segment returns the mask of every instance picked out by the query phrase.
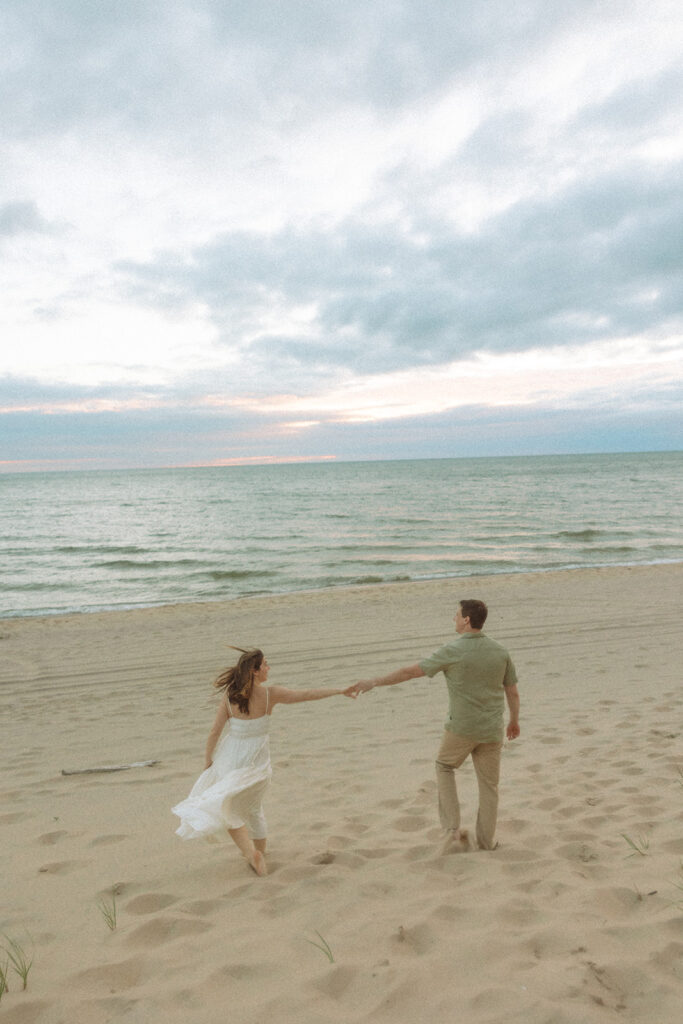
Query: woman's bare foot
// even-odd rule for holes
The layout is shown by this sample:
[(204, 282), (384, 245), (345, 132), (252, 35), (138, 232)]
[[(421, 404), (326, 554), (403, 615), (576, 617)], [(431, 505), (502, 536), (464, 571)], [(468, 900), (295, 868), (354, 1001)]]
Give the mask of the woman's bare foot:
[(264, 856), (265, 840), (258, 840), (254, 841), (250, 838), (246, 826), (241, 826), (237, 828), (228, 830), (231, 837), (255, 873), (260, 876), (265, 876), (267, 873), (266, 861)]
[(250, 866), (258, 876), (263, 877), (267, 875), (267, 867), (264, 854), (254, 846), (253, 852), (248, 859)]

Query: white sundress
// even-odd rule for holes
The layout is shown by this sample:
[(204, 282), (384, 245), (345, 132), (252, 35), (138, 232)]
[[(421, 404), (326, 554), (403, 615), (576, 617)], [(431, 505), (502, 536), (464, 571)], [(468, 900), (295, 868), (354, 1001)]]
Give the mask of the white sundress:
[(262, 801), (272, 774), (269, 745), (270, 716), (266, 711), (265, 715), (252, 719), (240, 719), (230, 716), (227, 731), (220, 739), (215, 749), (212, 765), (199, 776), (187, 798), (171, 809), (182, 821), (175, 833), (184, 839), (202, 838), (212, 841), (227, 838), (226, 830), (246, 825), (252, 839), (264, 839), (267, 835), (266, 822), (262, 807)]

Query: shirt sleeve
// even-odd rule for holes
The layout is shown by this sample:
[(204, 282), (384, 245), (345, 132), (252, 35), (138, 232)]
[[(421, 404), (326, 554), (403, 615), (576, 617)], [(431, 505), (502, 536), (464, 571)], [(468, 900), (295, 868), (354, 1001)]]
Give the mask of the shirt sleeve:
[(448, 645), (444, 645), (435, 652), (419, 661), (418, 663), (425, 675), (431, 678), (453, 661), (453, 657)]
[(504, 687), (512, 686), (518, 683), (515, 667), (510, 657), (508, 655), (503, 683)]

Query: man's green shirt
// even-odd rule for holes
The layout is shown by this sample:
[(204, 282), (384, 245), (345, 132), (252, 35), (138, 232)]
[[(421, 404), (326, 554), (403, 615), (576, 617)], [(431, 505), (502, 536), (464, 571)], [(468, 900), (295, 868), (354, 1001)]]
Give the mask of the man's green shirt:
[(422, 671), (430, 678), (443, 670), (449, 693), (449, 712), (445, 727), (454, 733), (484, 742), (498, 742), (503, 740), (504, 710), (504, 687), (518, 684), (516, 672), (508, 651), (499, 643), (482, 633), (464, 633), (419, 662)]

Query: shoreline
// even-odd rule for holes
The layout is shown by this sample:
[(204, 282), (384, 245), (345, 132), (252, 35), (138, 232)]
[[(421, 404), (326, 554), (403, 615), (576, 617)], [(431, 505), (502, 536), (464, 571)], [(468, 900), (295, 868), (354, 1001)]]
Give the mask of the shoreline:
[[(681, 1008), (683, 837), (680, 665), (683, 661), (683, 563), (660, 565), (454, 578), (128, 610), (5, 619), (0, 629), (1, 812), (6, 870), (0, 931), (34, 955), (26, 992), (11, 972), (0, 1010), (8, 1024), (106, 1024), (163, 1019), (169, 1024), (205, 1024), (229, 1014), (237, 1024), (269, 1018), (285, 1024), (390, 1024), (463, 1015), (473, 1024), (505, 1019), (514, 1024), (599, 1024), (607, 1016), (674, 1024)], [(485, 631), (508, 646), (519, 674), (522, 736), (504, 746), (496, 851), (441, 855), (434, 766), (448, 701), (442, 678), (418, 679), (350, 700), (341, 697), (276, 709), (271, 726), (272, 786), (266, 798), (269, 876), (258, 879), (230, 844), (182, 843), (170, 808), (186, 795), (202, 768), (205, 741), (216, 710), (212, 678), (234, 658), (227, 644), (259, 645), (269, 656), (272, 685), (335, 687), (412, 662), (452, 637), (455, 601), (482, 596), (491, 609)], [(464, 826), (474, 832), (477, 803), (475, 776), (467, 761), (458, 778)], [(62, 775), (62, 771), (153, 761), (154, 765), (110, 773)], [(117, 925), (110, 930), (99, 906), (116, 899)], [(320, 950), (318, 935), (330, 945), (332, 962)]]
[(588, 566), (584, 565), (482, 573), (382, 581), (363, 583), (358, 582), (325, 587), (278, 591), (267, 591), (229, 596), (136, 605), (106, 605), (83, 609), (69, 609), (62, 611), (47, 611), (25, 612), (12, 615), (0, 614), (0, 623), (26, 619), (30, 620), (60, 618), (73, 615), (92, 615), (123, 612), (131, 612), (198, 605), (230, 604), (235, 602), (264, 599), (284, 599), (299, 595), (316, 594), (325, 595), (330, 593), (404, 586), (454, 583), (459, 580), (486, 580), (503, 578), (613, 570), (643, 569), (664, 566), (683, 566), (683, 560), (666, 559), (646, 562), (602, 563)]

